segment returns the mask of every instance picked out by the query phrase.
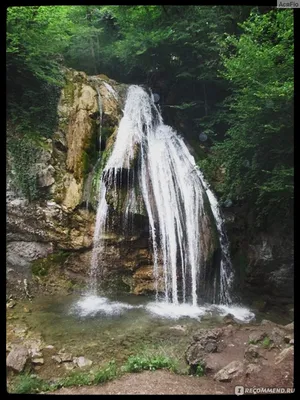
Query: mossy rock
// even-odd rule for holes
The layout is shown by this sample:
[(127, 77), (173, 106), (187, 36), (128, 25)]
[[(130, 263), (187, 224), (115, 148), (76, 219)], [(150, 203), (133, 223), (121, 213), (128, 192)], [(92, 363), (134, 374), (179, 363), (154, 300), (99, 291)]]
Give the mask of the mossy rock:
[(48, 275), (51, 269), (56, 267), (56, 268), (62, 265), (66, 260), (70, 253), (66, 252), (59, 252), (57, 253), (53, 253), (47, 257), (45, 258), (36, 260), (31, 263), (31, 267), (32, 273), (34, 276), (43, 277)]

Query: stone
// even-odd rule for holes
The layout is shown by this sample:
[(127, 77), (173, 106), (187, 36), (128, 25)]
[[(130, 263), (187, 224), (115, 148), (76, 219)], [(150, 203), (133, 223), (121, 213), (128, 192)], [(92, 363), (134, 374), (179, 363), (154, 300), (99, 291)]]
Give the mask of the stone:
[(48, 345), (44, 348), (49, 349), (54, 349), (54, 346), (52, 345)]
[(177, 325), (172, 327), (171, 327), (168, 329), (175, 330), (184, 332), (186, 331), (186, 327), (185, 327), (181, 325)]
[(250, 363), (250, 365), (249, 363), (246, 369), (246, 373), (245, 371), (246, 376), (248, 376), (253, 373), (259, 373), (261, 370), (261, 366), (258, 366), (260, 365)]
[(294, 345), (294, 339), (291, 339), (289, 343), (289, 344)]
[(55, 355), (51, 357), (52, 359), (58, 363), (62, 363), (62, 359), (57, 355)]
[(74, 360), (73, 359), (73, 358), (72, 354), (69, 353), (59, 352), (58, 355), (60, 358), (62, 362), (66, 362)]
[(34, 353), (33, 357), (38, 358), (42, 358), (43, 354), (40, 352), (35, 352), (35, 355)]
[(209, 330), (205, 329), (201, 329), (193, 335), (193, 339), (194, 341), (198, 341), (205, 342), (210, 339), (216, 340), (222, 335), (223, 331), (223, 330), (219, 328), (214, 328), (216, 329)]
[[(48, 187), (52, 185), (55, 181), (54, 177), (55, 171), (54, 167), (52, 165), (48, 165), (46, 168), (40, 169), (39, 169), (37, 174), (38, 180), (37, 180), (39, 188), (40, 187)], [(36, 164), (34, 165), (38, 168), (40, 165), (41, 167), (40, 168), (44, 165), (42, 164)]]
[(223, 323), (227, 324), (231, 324), (235, 323), (234, 315), (233, 315), (229, 313), (230, 314), (225, 315), (222, 320)]
[(262, 331), (254, 331), (256, 332), (252, 332), (249, 336), (249, 342), (257, 343), (257, 342), (261, 341), (267, 336), (266, 332)]
[(294, 322), (291, 322), (291, 323), (284, 326), (284, 330), (285, 329), (289, 331), (294, 331)]
[(8, 308), (12, 308), (15, 307), (16, 303), (17, 304), (15, 300), (11, 299), (13, 300), (10, 300), (10, 301), (6, 303), (6, 307)]
[(75, 366), (73, 362), (67, 362), (63, 363), (63, 364), (66, 370), (72, 370), (76, 367)]
[(250, 344), (246, 349), (244, 355), (244, 357), (247, 361), (252, 362), (256, 362), (258, 357), (260, 356), (259, 351), (259, 347), (256, 345)]
[(17, 372), (22, 372), (29, 357), (28, 351), (24, 346), (20, 345), (15, 345), (7, 357), (6, 362), (7, 367)]
[(275, 359), (275, 364), (278, 364), (285, 360), (289, 360), (293, 361), (294, 357), (294, 346), (290, 346), (292, 347), (288, 347), (281, 351), (277, 357)]
[(287, 335), (285, 336), (284, 337), (284, 342), (286, 343), (290, 343), (291, 340), (295, 340), (294, 339), (293, 335)]
[(214, 380), (216, 380), (222, 382), (229, 382), (234, 378), (241, 376), (244, 372), (244, 366), (243, 362), (239, 361), (233, 361), (217, 372), (214, 376)]
[(31, 313), (31, 309), (27, 308), (28, 307), (24, 307), (24, 309), (23, 309), (25, 313)]
[(44, 363), (44, 359), (42, 358), (34, 358), (31, 360), (33, 364), (38, 365), (43, 365)]
[(82, 356), (78, 357), (75, 357), (73, 361), (74, 363), (78, 365), (79, 368), (83, 368), (89, 366), (91, 366), (93, 362), (90, 360)]
[(279, 346), (284, 343), (285, 332), (281, 329), (277, 327), (274, 327), (272, 330), (271, 335), (270, 333), (270, 338), (276, 346)]

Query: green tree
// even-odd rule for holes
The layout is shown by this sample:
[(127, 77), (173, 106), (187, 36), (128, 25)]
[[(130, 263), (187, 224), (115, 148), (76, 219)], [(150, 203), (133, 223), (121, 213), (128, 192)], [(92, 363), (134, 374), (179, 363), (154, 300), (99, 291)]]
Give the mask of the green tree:
[(221, 52), (223, 67), (221, 74), (230, 84), (233, 93), (224, 101), (225, 112), (223, 114), (229, 125), (225, 140), (215, 145), (209, 160), (201, 163), (207, 169), (218, 168), (222, 165), (226, 172), (224, 181), (218, 188), (225, 198), (229, 197), (237, 201), (246, 202), (256, 210), (256, 224), (267, 224), (284, 217), (288, 218), (292, 216), (293, 204), (293, 131), (294, 57), (293, 10), (279, 10), (261, 14), (253, 13), (241, 26), (243, 33), (238, 37), (234, 35), (227, 35), (222, 43)]

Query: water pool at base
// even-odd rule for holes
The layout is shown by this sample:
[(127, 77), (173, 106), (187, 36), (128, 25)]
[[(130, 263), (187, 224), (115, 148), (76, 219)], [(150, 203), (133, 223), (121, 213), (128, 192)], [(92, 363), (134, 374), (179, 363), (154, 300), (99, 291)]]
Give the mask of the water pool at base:
[[(61, 297), (42, 297), (36, 298), (31, 302), (18, 303), (13, 310), (9, 310), (8, 315), (26, 324), (30, 331), (39, 332), (47, 345), (53, 345), (58, 350), (63, 348), (74, 356), (84, 356), (92, 360), (97, 366), (114, 359), (122, 364), (130, 355), (152, 350), (168, 356), (177, 356), (184, 353), (191, 340), (191, 335), (198, 329), (216, 326), (220, 324), (223, 316), (229, 313), (233, 314), (241, 322), (247, 322), (254, 318), (254, 314), (246, 308), (237, 306), (233, 307), (205, 305), (198, 307), (183, 304), (178, 306), (161, 302), (149, 301), (148, 297), (129, 295), (118, 297), (107, 297), (87, 295), (72, 295)], [(24, 312), (24, 307), (28, 308), (31, 312)]]

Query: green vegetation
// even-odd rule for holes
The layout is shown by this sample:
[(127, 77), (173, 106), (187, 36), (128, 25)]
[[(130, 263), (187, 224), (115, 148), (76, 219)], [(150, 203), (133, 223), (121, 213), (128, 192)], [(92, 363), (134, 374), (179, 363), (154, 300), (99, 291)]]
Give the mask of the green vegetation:
[(177, 364), (173, 359), (163, 356), (158, 355), (156, 356), (134, 355), (136, 356), (130, 356), (127, 361), (123, 369), (126, 372), (140, 372), (144, 370), (148, 370), (152, 371), (165, 368), (175, 372), (177, 369)]
[(133, 356), (128, 358), (128, 360), (126, 364), (118, 370), (114, 360), (96, 371), (92, 372), (81, 372), (79, 371), (73, 372), (67, 377), (58, 379), (55, 383), (46, 381), (40, 378), (26, 374), (21, 374), (16, 377), (12, 383), (10, 392), (23, 394), (27, 393), (36, 393), (52, 391), (62, 387), (89, 385), (99, 385), (116, 378), (123, 372), (139, 372), (143, 370), (153, 370), (166, 368), (172, 371), (176, 372), (176, 364), (174, 360), (161, 356), (149, 358), (138, 356)]
[(100, 370), (99, 370), (94, 374), (94, 378), (93, 380), (94, 384), (99, 384), (104, 383), (113, 379), (117, 377), (118, 373), (117, 371), (117, 367), (115, 361), (113, 360), (104, 368)]
[(69, 253), (65, 251), (59, 251), (58, 253), (54, 253), (45, 258), (36, 260), (32, 262), (31, 267), (33, 275), (40, 277), (47, 276), (49, 272), (52, 267), (60, 267), (66, 260), (69, 255)]
[(59, 388), (64, 387), (88, 385), (94, 385), (104, 383), (117, 377), (117, 368), (114, 360), (107, 364), (107, 365), (93, 373), (87, 372), (81, 372), (79, 371), (73, 372), (68, 376), (64, 378), (58, 379), (55, 383), (46, 381), (40, 378), (26, 374), (19, 374), (13, 382), (11, 392), (23, 394), (45, 392), (55, 390)]
[(205, 373), (205, 368), (204, 364), (200, 364), (198, 365), (197, 365), (195, 373), (195, 375), (200, 377), (204, 375)]
[(43, 391), (47, 391), (53, 389), (52, 385), (48, 384), (43, 380), (37, 377), (31, 376), (26, 374), (22, 374), (22, 375), (17, 376), (13, 384), (12, 391), (10, 392), (20, 394), (37, 393)]
[(265, 348), (269, 348), (271, 344), (271, 339), (267, 336), (263, 339), (262, 344), (262, 346)]

